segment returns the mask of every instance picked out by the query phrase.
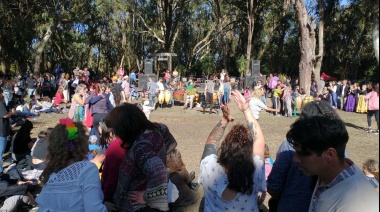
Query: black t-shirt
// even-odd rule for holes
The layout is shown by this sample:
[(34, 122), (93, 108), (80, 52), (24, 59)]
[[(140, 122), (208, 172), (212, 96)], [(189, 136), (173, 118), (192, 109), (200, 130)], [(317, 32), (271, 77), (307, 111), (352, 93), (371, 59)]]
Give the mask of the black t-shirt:
[(17, 132), (14, 136), (14, 141), (12, 143), (13, 149), (13, 153), (16, 154), (22, 154), (30, 152), (30, 150), (28, 146), (29, 143), (33, 141), (29, 135), (23, 136), (19, 136), (18, 138), (17, 134), (20, 132)]
[(9, 118), (3, 118), (9, 111), (6, 106), (4, 102), (2, 101), (0, 101), (0, 133), (0, 137), (4, 137), (8, 136), (10, 131), (10, 127)]
[(35, 147), (34, 148), (33, 153), (33, 157), (41, 160), (45, 160), (47, 155), (47, 141), (44, 139), (40, 139), (37, 143)]
[(119, 94), (120, 94), (121, 91), (123, 91), (123, 89), (121, 85), (122, 84), (116, 83), (112, 83), (114, 87), (115, 92)]

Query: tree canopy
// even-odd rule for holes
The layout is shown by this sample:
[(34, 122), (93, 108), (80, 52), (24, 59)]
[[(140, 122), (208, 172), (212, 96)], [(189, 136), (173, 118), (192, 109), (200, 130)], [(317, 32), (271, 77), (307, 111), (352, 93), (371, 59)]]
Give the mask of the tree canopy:
[[(340, 0), (288, 0), (280, 1), (258, 0), (73, 0), (2, 0), (0, 4), (0, 54), (1, 70), (5, 75), (28, 69), (34, 72), (52, 72), (58, 63), (67, 71), (73, 70), (76, 66), (93, 68), (97, 73), (109, 75), (122, 66), (128, 72), (143, 69), (143, 61), (150, 53), (171, 52), (178, 54), (176, 66), (180, 67), (183, 74), (200, 76), (213, 74), (225, 67), (232, 76), (241, 76), (251, 69), (251, 60), (261, 60), (261, 74), (268, 75), (272, 72), (281, 73), (297, 78), (302, 70), (302, 61), (304, 49), (302, 34), (315, 37), (306, 47), (311, 52), (309, 73), (318, 70), (315, 74), (319, 77), (319, 71), (338, 78), (347, 78), (357, 80), (373, 80), (378, 78), (378, 28), (379, 10), (378, 1), (370, 0), (349, 0), (348, 4), (342, 5)], [(302, 3), (306, 9), (302, 16), (306, 17), (304, 24), (300, 22), (300, 11), (297, 3)]]

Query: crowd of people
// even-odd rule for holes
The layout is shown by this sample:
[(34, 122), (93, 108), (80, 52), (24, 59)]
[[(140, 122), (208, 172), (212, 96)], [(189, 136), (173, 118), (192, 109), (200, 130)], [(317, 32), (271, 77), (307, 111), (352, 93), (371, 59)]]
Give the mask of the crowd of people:
[[(370, 159), (360, 168), (347, 158), (346, 147), (349, 137), (344, 123), (336, 112), (332, 95), (325, 98), (322, 93), (320, 98), (303, 106), (299, 117), (291, 126), (273, 161), (259, 122), (259, 112), (265, 110), (277, 116), (281, 114), (293, 118), (294, 99), (303, 93), (296, 81), (282, 82), (274, 75), (265, 85), (261, 80), (246, 88), (243, 94), (238, 90), (233, 89), (226, 70), (222, 70), (219, 78), (211, 77), (205, 82), (204, 94), (206, 102), (211, 102), (216, 93), (222, 116), (206, 140), (200, 163), (198, 182), (193, 182), (196, 172), (187, 170), (175, 138), (168, 127), (163, 123), (150, 122), (148, 110), (154, 110), (157, 96), (166, 90), (171, 90), (172, 94), (183, 87), (186, 93), (184, 108), (192, 109), (196, 93), (194, 80), (190, 79), (182, 86), (176, 70), (167, 72), (155, 82), (150, 78), (145, 91), (147, 99), (145, 104), (133, 104), (131, 91), (134, 87), (134, 80), (120, 70), (110, 79), (90, 80), (90, 70), (75, 68), (72, 82), (69, 74), (57, 72), (57, 84), (55, 97), (51, 103), (58, 111), (64, 110), (63, 104), (70, 103), (67, 118), (63, 118), (53, 127), (40, 131), (35, 142), (30, 135), (34, 124), (26, 118), (17, 132), (11, 136), (11, 151), (14, 164), (5, 170), (0, 159), (0, 184), (6, 185), (0, 195), (4, 201), (1, 210), (13, 210), (20, 201), (44, 211), (185, 211), (187, 206), (201, 201), (199, 211), (261, 211), (267, 192), (271, 195), (269, 202), (269, 211), (379, 211), (378, 161)], [(16, 111), (3, 88), (0, 94), (0, 153), (6, 152), (7, 139), (12, 132), (10, 120)], [(378, 85), (371, 85), (363, 98), (366, 102), (369, 123), (374, 114), (378, 124)], [(36, 200), (33, 194), (37, 182), (24, 179), (18, 170), (37, 170), (41, 189)], [(225, 129), (235, 120), (230, 110), (231, 104), (235, 104), (244, 117), (247, 124), (234, 124), (224, 138)], [(29, 87), (23, 91), (35, 105), (28, 107), (30, 113), (39, 114), (34, 108), (44, 104), (35, 98), (37, 88)], [(203, 199), (199, 200), (194, 191), (203, 186)], [(269, 107), (266, 98), (271, 95), (273, 108)], [(29, 83), (36, 84), (31, 73)], [(12, 95), (18, 95), (13, 87)]]

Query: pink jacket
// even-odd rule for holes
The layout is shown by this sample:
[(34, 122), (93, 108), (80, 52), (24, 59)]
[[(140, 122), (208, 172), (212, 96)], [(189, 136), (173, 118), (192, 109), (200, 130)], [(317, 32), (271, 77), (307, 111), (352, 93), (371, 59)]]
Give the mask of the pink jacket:
[(368, 110), (379, 110), (379, 97), (377, 92), (373, 91), (372, 91), (366, 95), (365, 99), (368, 100)]

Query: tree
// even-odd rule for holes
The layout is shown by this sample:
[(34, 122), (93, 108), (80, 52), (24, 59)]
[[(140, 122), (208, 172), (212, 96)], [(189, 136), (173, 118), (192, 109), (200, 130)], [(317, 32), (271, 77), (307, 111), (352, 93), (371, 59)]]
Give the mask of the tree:
[[(312, 70), (316, 62), (315, 51), (315, 32), (313, 27), (314, 25), (314, 18), (309, 19), (304, 0), (292, 0), (296, 14), (298, 22), (300, 33), (300, 40), (301, 58), (299, 63), (300, 87), (304, 89), (308, 97), (310, 95), (311, 77)], [(286, 0), (285, 6), (289, 6), (289, 0)]]

